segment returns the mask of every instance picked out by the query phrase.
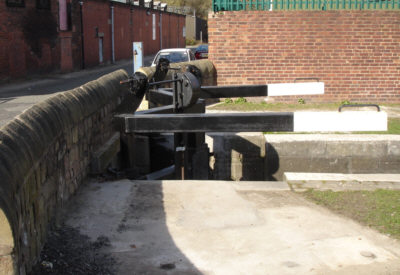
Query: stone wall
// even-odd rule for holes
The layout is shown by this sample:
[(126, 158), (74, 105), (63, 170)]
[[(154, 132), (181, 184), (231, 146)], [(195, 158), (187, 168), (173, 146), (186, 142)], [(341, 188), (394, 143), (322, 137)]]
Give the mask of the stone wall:
[(310, 101), (337, 102), (345, 100), (363, 102), (400, 102), (400, 15), (399, 11), (336, 10), (338, 11), (242, 11), (213, 13), (209, 13), (209, 59), (214, 62), (218, 73), (218, 85), (285, 83), (292, 83), (297, 78), (315, 78), (325, 83), (325, 95), (317, 96), (276, 97), (274, 100), (296, 102), (300, 98)]
[(396, 174), (400, 173), (400, 136), (395, 135), (295, 135), (266, 135), (266, 158), (265, 163), (266, 179), (271, 180), (282, 180), (284, 172), (319, 172), (326, 173), (365, 174), (388, 173)]
[(264, 135), (260, 133), (248, 133), (228, 134), (208, 133), (207, 142), (214, 156), (209, 161), (213, 172), (211, 179), (218, 180), (233, 180), (237, 181), (246, 180), (282, 180), (284, 172), (340, 173), (349, 174), (366, 174), (387, 173), (396, 174), (400, 173), (400, 137), (396, 135), (305, 135), (298, 134), (288, 135)]
[(30, 271), (32, 265), (38, 257), (45, 239), (50, 222), (87, 176), (93, 154), (113, 135), (112, 123), (113, 115), (128, 94), (128, 89), (120, 85), (119, 81), (128, 77), (126, 71), (120, 70), (88, 83), (76, 89), (58, 94), (33, 106), (0, 129), (0, 274), (24, 274)]

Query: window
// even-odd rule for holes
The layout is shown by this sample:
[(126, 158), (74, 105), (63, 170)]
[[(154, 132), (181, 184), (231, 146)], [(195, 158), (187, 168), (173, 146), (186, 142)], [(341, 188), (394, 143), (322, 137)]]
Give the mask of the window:
[(37, 9), (41, 9), (50, 10), (51, 6), (50, 5), (50, 0), (36, 0), (36, 7)]
[(6, 0), (6, 5), (10, 7), (25, 7), (25, 1), (23, 0)]
[(69, 1), (67, 4), (67, 22), (68, 30), (72, 30), (72, 11), (71, 4)]

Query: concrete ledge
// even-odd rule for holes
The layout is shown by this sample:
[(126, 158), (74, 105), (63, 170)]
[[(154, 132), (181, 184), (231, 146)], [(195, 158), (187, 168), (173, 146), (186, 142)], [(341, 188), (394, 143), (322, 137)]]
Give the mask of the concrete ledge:
[(266, 180), (283, 180), (283, 173), (288, 171), (293, 172), (326, 173), (361, 174), (377, 173), (392, 174), (400, 174), (400, 135), (382, 135), (324, 134), (302, 135), (290, 134), (288, 135), (266, 135), (266, 158), (265, 162)]
[(211, 183), (217, 186), (222, 185), (227, 185), (225, 184), (231, 185), (237, 191), (259, 192), (280, 191), (290, 191), (290, 188), (286, 182), (262, 181), (243, 181), (237, 182), (233, 181), (213, 180), (187, 180), (183, 181), (179, 180), (134, 180), (135, 184), (142, 184), (147, 185), (150, 183), (159, 185), (173, 183), (173, 184), (181, 182), (183, 184), (202, 184), (206, 185)]
[(280, 181), (242, 181), (240, 182), (233, 182), (234, 189), (238, 191), (260, 192), (277, 191), (290, 191), (291, 189), (289, 185), (285, 182)]
[(336, 191), (345, 190), (374, 190), (379, 189), (400, 190), (400, 174), (350, 174), (328, 173), (300, 173), (284, 172), (284, 179), (291, 187), (295, 191), (301, 191), (312, 188), (323, 190), (332, 190)]

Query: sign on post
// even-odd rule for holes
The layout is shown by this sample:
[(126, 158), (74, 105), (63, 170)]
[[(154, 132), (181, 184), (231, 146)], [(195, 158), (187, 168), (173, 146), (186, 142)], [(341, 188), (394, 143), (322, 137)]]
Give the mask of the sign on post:
[(143, 42), (133, 42), (133, 73), (134, 73), (141, 67), (143, 67)]

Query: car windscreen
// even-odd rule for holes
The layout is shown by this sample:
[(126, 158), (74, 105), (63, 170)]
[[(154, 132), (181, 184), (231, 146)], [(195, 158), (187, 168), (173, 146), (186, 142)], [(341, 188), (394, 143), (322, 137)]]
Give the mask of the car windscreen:
[(208, 45), (201, 45), (195, 50), (198, 51), (208, 51)]
[(171, 62), (169, 63), (184, 62), (189, 61), (189, 60), (187, 52), (163, 52), (159, 54), (156, 59), (155, 62), (157, 64), (159, 59), (161, 58), (165, 58), (169, 60)]

